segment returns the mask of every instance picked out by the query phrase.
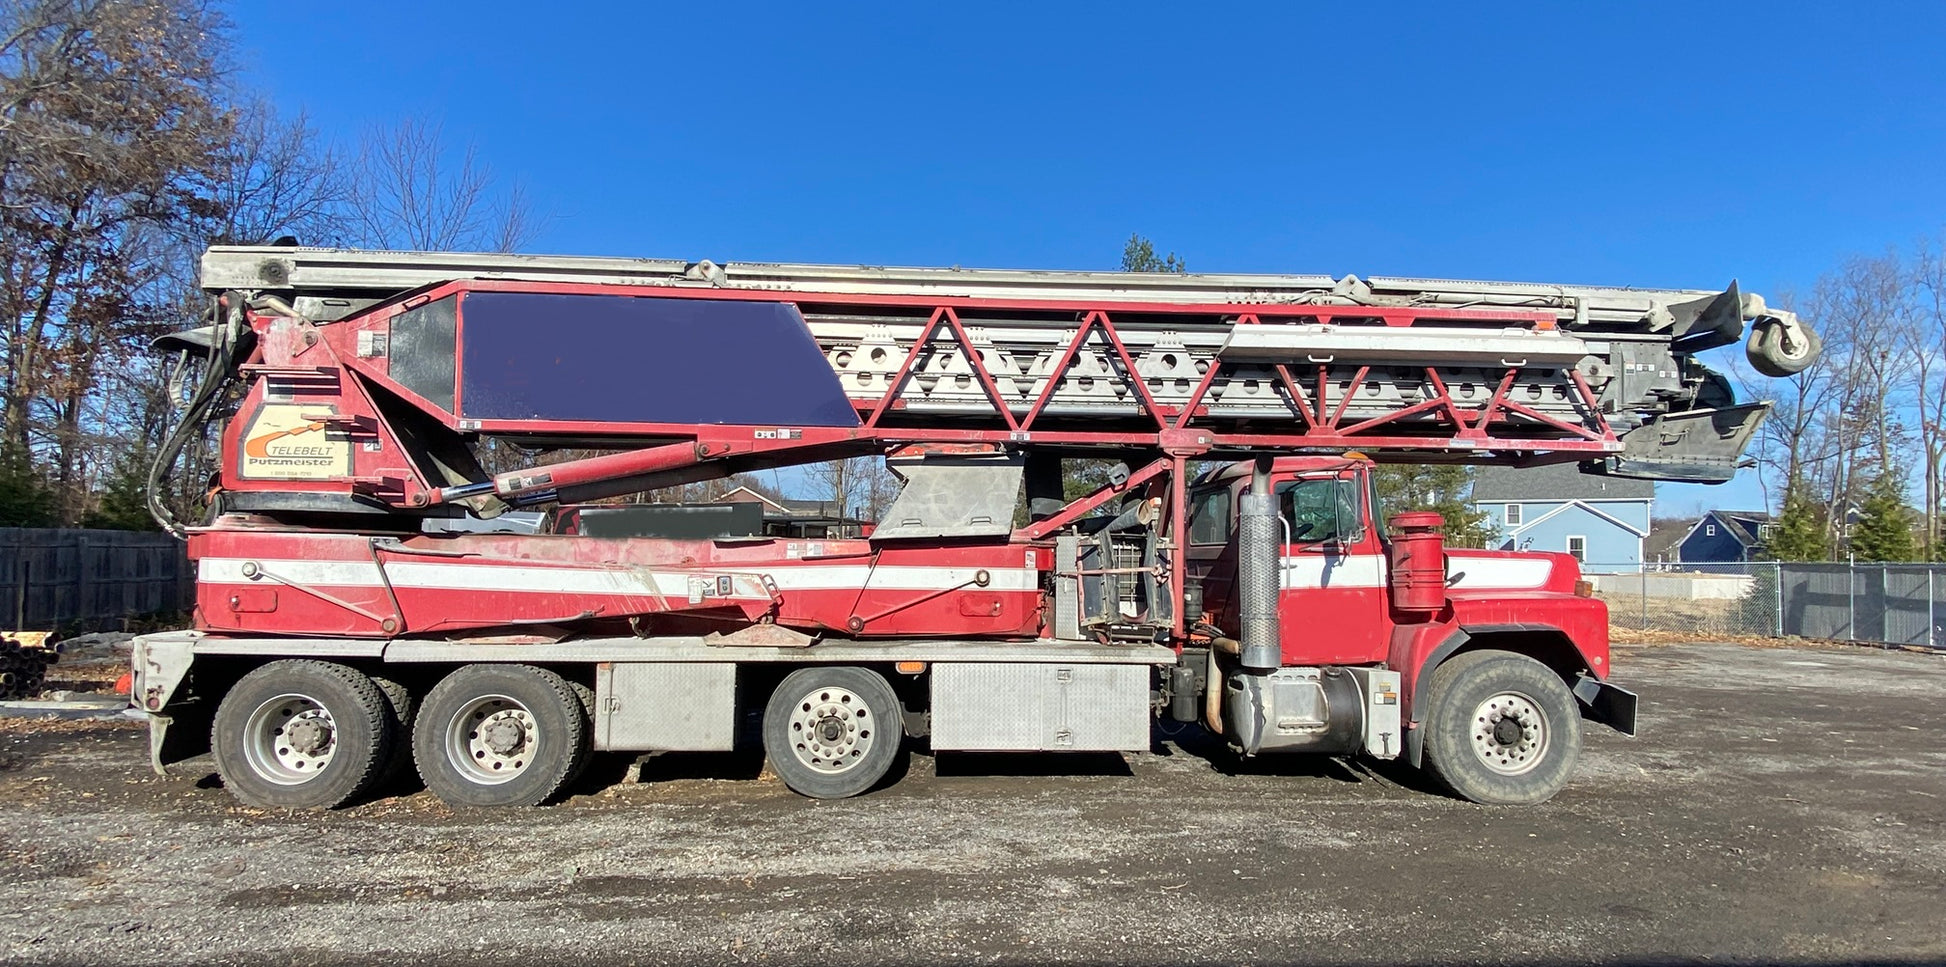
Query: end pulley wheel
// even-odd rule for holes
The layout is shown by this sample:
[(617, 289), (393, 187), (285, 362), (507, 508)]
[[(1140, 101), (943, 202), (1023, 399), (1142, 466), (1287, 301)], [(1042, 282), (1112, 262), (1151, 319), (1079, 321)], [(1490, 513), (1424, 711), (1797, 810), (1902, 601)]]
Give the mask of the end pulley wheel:
[(1768, 318), (1755, 321), (1746, 340), (1746, 357), (1754, 369), (1770, 378), (1782, 378), (1801, 372), (1813, 364), (1821, 353), (1821, 340), (1810, 327), (1799, 322)]

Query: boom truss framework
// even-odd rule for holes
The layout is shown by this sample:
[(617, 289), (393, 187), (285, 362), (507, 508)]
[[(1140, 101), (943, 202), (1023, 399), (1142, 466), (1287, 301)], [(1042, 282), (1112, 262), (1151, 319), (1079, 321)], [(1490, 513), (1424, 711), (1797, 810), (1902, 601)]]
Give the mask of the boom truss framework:
[[(287, 297), (346, 369), (460, 433), (636, 450), (497, 476), (363, 489), (394, 506), (418, 507), (494, 493), (514, 503), (590, 497), (716, 475), (916, 444), (1164, 451), (1173, 455), (1355, 449), (1399, 461), (1583, 462), (1589, 469), (1691, 479), (1727, 479), (1764, 406), (1731, 406), (1726, 386), (1688, 358), (1692, 352), (1740, 337), (1749, 300), (1737, 294), (1397, 280), (1374, 284), (1316, 276), (1191, 276), (1150, 278), (1114, 273), (978, 272), (366, 252), (217, 248), (205, 256), (206, 289)], [(486, 293), (555, 299), (530, 313), (535, 353), (578, 340), (601, 342), (612, 352), (656, 354), (657, 332), (577, 329), (578, 307), (619, 298), (707, 306), (758, 303), (787, 308), (810, 334), (856, 420), (794, 420), (783, 400), (760, 423), (658, 419), (652, 408), (575, 419), (549, 412), (476, 412), (469, 406), (466, 343), (470, 300)], [(373, 352), (415, 309), (450, 299), (454, 386), (443, 396), (397, 378), (399, 362)], [(719, 358), (694, 360), (734, 382), (736, 345)]]

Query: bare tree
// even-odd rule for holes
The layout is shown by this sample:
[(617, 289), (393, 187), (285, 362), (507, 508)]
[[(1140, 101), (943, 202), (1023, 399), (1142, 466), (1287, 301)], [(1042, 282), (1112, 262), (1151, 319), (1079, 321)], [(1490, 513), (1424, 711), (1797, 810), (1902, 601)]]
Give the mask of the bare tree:
[(1923, 503), (1922, 510), (1922, 549), (1926, 561), (1936, 558), (1940, 535), (1943, 474), (1946, 475), (1946, 254), (1933, 243), (1921, 243), (1912, 262), (1913, 320), (1908, 332), (1916, 377), (1913, 394), (1921, 446)]
[(850, 516), (869, 521), (878, 521), (899, 491), (898, 481), (886, 467), (883, 458), (878, 456), (863, 456), (814, 464), (806, 466), (806, 474), (815, 489), (815, 499), (830, 501), (836, 506), (836, 516)]
[(350, 234), (355, 242), (376, 247), (424, 251), (471, 250), (513, 251), (531, 239), (540, 227), (523, 190), (516, 184), (503, 194), (497, 193), (491, 169), (477, 159), (476, 149), (470, 144), (456, 150), (447, 145), (439, 122), (410, 118), (393, 126), (369, 130), (360, 141), (347, 211)]
[(1816, 450), (1802, 465), (1813, 466), (1822, 503), (1834, 510), (1829, 517), (1833, 549), (1843, 546), (1844, 509), (1860, 503), (1873, 480), (1901, 471), (1900, 453), (1908, 435), (1899, 409), (1897, 392), (1911, 377), (1911, 362), (1904, 352), (1903, 273), (1895, 256), (1849, 259), (1842, 268), (1821, 278), (1812, 290), (1806, 309), (1824, 336), (1826, 358), (1820, 365), (1829, 367), (1832, 384), (1816, 414)]
[(0, 386), (0, 451), (11, 461), (44, 463), (54, 479), (64, 520), (76, 520), (98, 462), (93, 453), (101, 437), (102, 371), (154, 332), (165, 312), (155, 299), (157, 233), (164, 227), (212, 212), (218, 204), (203, 190), (217, 169), (234, 120), (219, 99), (225, 20), (207, 3), (192, 0), (122, 3), (105, 0), (31, 0), (0, 7), (0, 336), (4, 381)]
[[(1832, 403), (1841, 387), (1837, 361), (1849, 350), (1843, 333), (1827, 333), (1826, 351), (1807, 369), (1780, 380), (1748, 374), (1740, 375), (1744, 398), (1773, 400), (1773, 410), (1761, 426), (1755, 449), (1767, 497), (1773, 480), (1782, 483), (1776, 498), (1780, 504), (1793, 487), (1816, 488), (1834, 455), (1828, 451), (1825, 430)], [(1792, 292), (1780, 291), (1775, 304), (1788, 307), (1801, 304)], [(1823, 330), (1822, 321), (1812, 315), (1812, 308), (1805, 308), (1806, 321)]]
[(288, 236), (306, 244), (332, 244), (347, 236), (352, 184), (346, 158), (314, 129), (305, 114), (282, 120), (269, 103), (257, 99), (237, 107), (234, 135), (221, 156), (222, 166), (208, 189), (216, 209), (192, 226), (196, 249), (208, 244), (266, 245)]

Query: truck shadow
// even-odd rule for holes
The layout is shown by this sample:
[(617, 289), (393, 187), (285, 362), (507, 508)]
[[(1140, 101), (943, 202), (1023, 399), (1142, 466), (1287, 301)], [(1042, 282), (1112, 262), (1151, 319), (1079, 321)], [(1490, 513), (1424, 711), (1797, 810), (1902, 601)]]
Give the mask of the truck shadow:
[(690, 780), (754, 781), (761, 776), (765, 763), (764, 751), (760, 748), (723, 752), (663, 752), (640, 756), (633, 754), (608, 754), (596, 756), (596, 761), (576, 783), (597, 790), (625, 781), (634, 763), (640, 761), (640, 771), (635, 781), (644, 784)]
[(1135, 774), (1122, 754), (1113, 752), (980, 753), (972, 752), (937, 752), (932, 754), (935, 775), (941, 778), (998, 777), (1131, 777)]
[[(1158, 728), (1152, 753), (1161, 756), (1184, 755), (1205, 760), (1214, 771), (1226, 776), (1319, 778), (1354, 784), (1376, 780), (1403, 784), (1398, 776), (1373, 769), (1370, 764), (1332, 756), (1312, 754), (1279, 754), (1245, 757), (1231, 748), (1224, 739), (1198, 724), (1166, 724)], [(1401, 775), (1414, 773), (1403, 769)]]

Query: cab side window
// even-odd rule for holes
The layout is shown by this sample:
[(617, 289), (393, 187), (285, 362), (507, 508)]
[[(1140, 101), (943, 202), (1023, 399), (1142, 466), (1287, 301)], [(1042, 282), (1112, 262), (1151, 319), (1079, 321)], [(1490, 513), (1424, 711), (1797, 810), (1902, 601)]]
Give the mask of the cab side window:
[(1230, 518), (1231, 496), (1229, 489), (1223, 488), (1192, 495), (1189, 524), (1189, 542), (1193, 545), (1226, 544), (1229, 539), (1231, 522)]
[(1279, 485), (1276, 491), (1279, 511), (1289, 530), (1289, 541), (1302, 544), (1353, 540), (1360, 531), (1360, 508), (1356, 481), (1328, 478), (1292, 481)]

